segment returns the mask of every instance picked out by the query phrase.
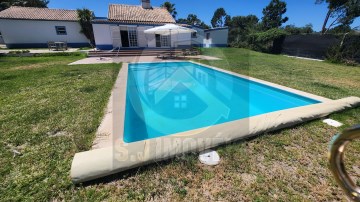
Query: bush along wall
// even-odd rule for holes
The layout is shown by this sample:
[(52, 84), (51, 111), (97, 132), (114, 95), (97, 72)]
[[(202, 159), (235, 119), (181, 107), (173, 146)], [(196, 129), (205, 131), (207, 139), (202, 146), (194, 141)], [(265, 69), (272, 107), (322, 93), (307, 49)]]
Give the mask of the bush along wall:
[(252, 34), (249, 37), (249, 42), (250, 46), (252, 49), (268, 53), (279, 54), (281, 53), (283, 43), (287, 34), (284, 30), (276, 28), (272, 29), (271, 29), (264, 32), (260, 32)]
[(348, 65), (356, 65), (360, 64), (360, 35), (358, 34), (349, 34), (349, 33), (344, 35), (340, 41), (336, 44), (330, 47), (327, 52), (326, 57), (327, 60), (334, 63), (344, 63)]

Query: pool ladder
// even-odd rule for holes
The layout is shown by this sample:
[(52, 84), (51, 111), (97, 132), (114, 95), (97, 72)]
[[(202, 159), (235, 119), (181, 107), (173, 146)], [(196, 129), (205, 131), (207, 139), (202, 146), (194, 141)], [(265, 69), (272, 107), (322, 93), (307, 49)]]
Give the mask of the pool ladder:
[(349, 176), (345, 168), (344, 161), (344, 154), (347, 143), (348, 144), (356, 139), (360, 139), (360, 125), (358, 125), (346, 130), (341, 134), (336, 135), (333, 139), (330, 145), (329, 158), (330, 168), (337, 182), (345, 192), (350, 199), (354, 201), (360, 202), (360, 187), (356, 186), (356, 185)]

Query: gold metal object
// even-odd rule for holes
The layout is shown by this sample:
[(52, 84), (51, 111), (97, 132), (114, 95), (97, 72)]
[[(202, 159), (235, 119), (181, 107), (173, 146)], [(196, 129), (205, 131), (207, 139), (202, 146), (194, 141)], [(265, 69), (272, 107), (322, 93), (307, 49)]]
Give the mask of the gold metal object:
[[(347, 173), (345, 168), (344, 161), (344, 155), (345, 149), (347, 144), (356, 139), (360, 139), (360, 125), (356, 126), (346, 130), (341, 134), (336, 135), (333, 139), (330, 145), (329, 158), (330, 168), (337, 182), (345, 192), (350, 199), (354, 201), (360, 202), (360, 187), (356, 186), (356, 185), (351, 179)], [(360, 163), (360, 158), (358, 162)]]

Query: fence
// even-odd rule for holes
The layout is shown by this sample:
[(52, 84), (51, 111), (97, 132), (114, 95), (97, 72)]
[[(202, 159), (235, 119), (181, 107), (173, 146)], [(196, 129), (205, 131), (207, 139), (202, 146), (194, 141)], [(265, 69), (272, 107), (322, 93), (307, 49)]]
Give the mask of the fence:
[(331, 35), (330, 35), (308, 34), (310, 35), (291, 35), (286, 37), (284, 41), (283, 46), (282, 53), (288, 55), (295, 56), (312, 58), (319, 59), (324, 59), (326, 55), (327, 50), (333, 45), (339, 43), (339, 39), (335, 36)]

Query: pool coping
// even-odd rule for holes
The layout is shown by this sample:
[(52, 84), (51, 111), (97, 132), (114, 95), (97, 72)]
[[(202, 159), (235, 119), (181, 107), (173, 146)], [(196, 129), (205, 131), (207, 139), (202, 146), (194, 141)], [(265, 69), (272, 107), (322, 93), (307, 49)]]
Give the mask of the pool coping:
[[(96, 138), (93, 143), (93, 149), (97, 149), (112, 146), (114, 142), (118, 142), (125, 143), (123, 140), (124, 123), (125, 119), (127, 82), (128, 76), (128, 72), (129, 64), (143, 63), (144, 64), (152, 62), (138, 62), (134, 63), (123, 63), (120, 71), (116, 80), (107, 106), (106, 113), (99, 128), (98, 129)], [(252, 77), (243, 75), (233, 72), (215, 67), (192, 61), (186, 61), (184, 62), (188, 62), (199, 65), (221, 72), (225, 73), (262, 84), (282, 90), (312, 99), (322, 102), (327, 102), (332, 100), (327, 98), (288, 87), (270, 82)], [(184, 61), (168, 61), (158, 62), (158, 61), (154, 63), (175, 63), (173, 62), (183, 63)], [(167, 136), (176, 135), (180, 135), (187, 132), (196, 131), (200, 129), (195, 129), (179, 133), (169, 135)], [(119, 138), (114, 138), (114, 134), (120, 134)], [(112, 122), (121, 123), (117, 125), (113, 125)], [(113, 117), (114, 112), (118, 115)], [(118, 116), (119, 113), (122, 116)], [(115, 101), (116, 105), (113, 104)]]
[(308, 93), (258, 79), (253, 78), (199, 63), (193, 62), (200, 65), (268, 85), (316, 100), (322, 101), (322, 103), (287, 109), (259, 115), (224, 123), (170, 135), (129, 143), (123, 142), (123, 135), (125, 112), (128, 66), (125, 62), (117, 77), (108, 106), (108, 110), (98, 131), (108, 135), (92, 148), (93, 150), (77, 153), (75, 154), (71, 168), (71, 177), (74, 183), (80, 183), (98, 178), (144, 165), (171, 158), (175, 156), (191, 152), (198, 152), (252, 136), (286, 128), (308, 121), (327, 116), (332, 113), (355, 107), (360, 106), (360, 98), (355, 97), (351, 97), (338, 100), (332, 100)]

